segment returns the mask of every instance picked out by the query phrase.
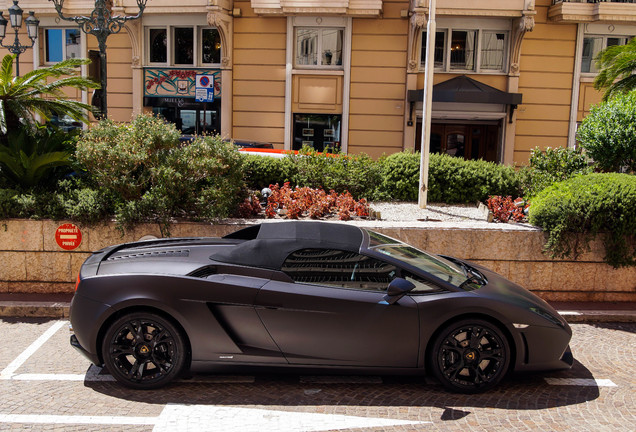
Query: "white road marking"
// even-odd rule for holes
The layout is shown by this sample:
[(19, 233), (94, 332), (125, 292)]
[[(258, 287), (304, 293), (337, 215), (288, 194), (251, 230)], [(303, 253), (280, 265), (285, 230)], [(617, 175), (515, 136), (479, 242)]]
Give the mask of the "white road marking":
[(395, 419), (377, 418), (306, 412), (296, 412), (223, 406), (187, 405), (168, 404), (158, 417), (93, 416), (0, 414), (0, 423), (29, 424), (74, 424), (97, 425), (154, 425), (153, 432), (175, 431), (173, 430), (204, 432), (208, 431), (241, 432), (261, 432), (265, 430), (292, 432), (314, 432), (332, 430), (424, 424), (429, 424), (433, 422), (425, 422)]
[(135, 417), (113, 416), (75, 416), (53, 415), (28, 415), (0, 414), (0, 423), (37, 424), (74, 424), (97, 425), (153, 425), (157, 423), (158, 417)]
[(300, 376), (300, 383), (319, 384), (382, 384), (383, 382), (381, 377), (377, 376)]
[(304, 412), (297, 412), (224, 406), (188, 405), (169, 404), (164, 408), (152, 432), (176, 431), (174, 430), (204, 432), (208, 431), (243, 432), (281, 431), (290, 432), (312, 432), (332, 430), (423, 424), (433, 422), (425, 422), (394, 419), (378, 418)]
[(25, 363), (31, 355), (32, 355), (51, 337), (63, 326), (69, 323), (66, 321), (57, 321), (50, 327), (39, 337), (24, 351), (5, 368), (0, 374), (0, 379), (2, 380), (11, 379), (17, 369)]
[(573, 386), (585, 386), (608, 387), (617, 387), (617, 385), (608, 379), (595, 379), (573, 378), (555, 378), (545, 377), (545, 381), (550, 385)]

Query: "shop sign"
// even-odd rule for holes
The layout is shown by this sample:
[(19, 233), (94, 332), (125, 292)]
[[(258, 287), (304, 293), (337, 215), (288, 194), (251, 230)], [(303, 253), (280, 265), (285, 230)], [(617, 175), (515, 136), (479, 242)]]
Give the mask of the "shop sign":
[(144, 97), (159, 97), (164, 98), (168, 97), (191, 98), (195, 98), (196, 94), (197, 80), (197, 76), (208, 76), (211, 86), (210, 88), (213, 99), (221, 96), (221, 71), (208, 69), (186, 69), (164, 68), (144, 68)]

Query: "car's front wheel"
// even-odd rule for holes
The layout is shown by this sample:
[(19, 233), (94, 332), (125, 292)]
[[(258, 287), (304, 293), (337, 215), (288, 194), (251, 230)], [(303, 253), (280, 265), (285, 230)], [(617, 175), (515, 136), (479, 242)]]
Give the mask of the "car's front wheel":
[(476, 393), (488, 390), (498, 384), (506, 373), (510, 362), (510, 349), (506, 338), (496, 326), (486, 321), (477, 319), (470, 319), (456, 322), (440, 332), (436, 338), (429, 359), (432, 371), (445, 387), (453, 391), (465, 393)]
[(105, 365), (115, 379), (126, 386), (137, 389), (151, 389), (160, 387), (165, 385), (178, 376), (184, 366), (186, 355), (185, 344), (181, 333), (171, 322), (160, 316), (149, 312), (136, 312), (122, 316), (111, 324), (106, 332), (102, 345), (102, 352)]

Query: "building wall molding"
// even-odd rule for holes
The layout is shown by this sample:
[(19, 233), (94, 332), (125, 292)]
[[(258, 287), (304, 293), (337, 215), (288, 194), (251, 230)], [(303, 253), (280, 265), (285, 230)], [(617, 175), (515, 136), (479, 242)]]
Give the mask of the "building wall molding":
[(259, 15), (340, 15), (364, 17), (376, 17), (382, 15), (382, 0), (251, 0), (251, 5), (255, 13)]
[(534, 15), (537, 13), (533, 11), (530, 12), (519, 18), (513, 20), (511, 40), (511, 51), (509, 71), (509, 76), (519, 76), (520, 70), (521, 44), (526, 33), (534, 29), (535, 22)]
[(233, 39), (233, 22), (234, 18), (224, 11), (213, 10), (208, 12), (207, 19), (208, 24), (217, 28), (221, 39), (221, 50), (222, 54), (221, 63), (221, 69), (232, 69), (232, 57), (233, 47), (232, 43)]

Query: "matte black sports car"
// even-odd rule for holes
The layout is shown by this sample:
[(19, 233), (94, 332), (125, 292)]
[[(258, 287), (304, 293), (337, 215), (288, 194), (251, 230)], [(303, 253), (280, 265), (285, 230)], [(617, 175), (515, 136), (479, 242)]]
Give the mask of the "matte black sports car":
[(297, 368), (312, 371), (399, 374), (433, 374), (450, 390), (475, 393), (493, 387), (510, 371), (569, 369), (574, 361), (568, 345), (572, 333), (567, 323), (548, 304), (521, 287), (480, 266), (454, 258), (432, 255), (378, 233), (349, 225), (318, 222), (279, 222), (251, 226), (221, 238), (163, 239), (112, 246), (96, 252), (83, 263), (70, 313), (73, 331), (71, 344), (97, 365), (105, 365), (116, 379), (128, 387), (147, 389), (165, 385), (184, 371), (227, 371), (241, 365), (275, 370), (279, 368)]

